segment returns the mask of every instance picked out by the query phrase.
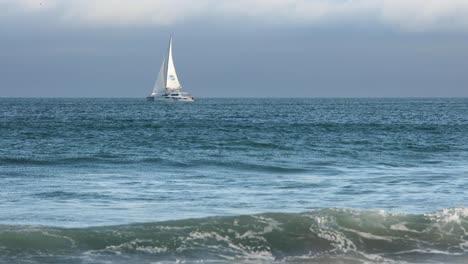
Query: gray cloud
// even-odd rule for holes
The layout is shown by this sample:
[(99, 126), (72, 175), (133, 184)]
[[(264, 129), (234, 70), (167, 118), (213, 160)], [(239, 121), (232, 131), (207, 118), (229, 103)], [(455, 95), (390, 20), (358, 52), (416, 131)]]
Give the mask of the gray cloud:
[(345, 24), (362, 22), (383, 24), (406, 31), (468, 31), (468, 1), (464, 0), (229, 0), (225, 1), (217, 0), (86, 0), (0, 0), (0, 7), (4, 10), (8, 10), (8, 15), (13, 16), (24, 15), (45, 14), (60, 22), (92, 26), (163, 25), (172, 25), (202, 18), (216, 21), (228, 18), (241, 21), (247, 19), (266, 24), (278, 24), (311, 25), (329, 23)]

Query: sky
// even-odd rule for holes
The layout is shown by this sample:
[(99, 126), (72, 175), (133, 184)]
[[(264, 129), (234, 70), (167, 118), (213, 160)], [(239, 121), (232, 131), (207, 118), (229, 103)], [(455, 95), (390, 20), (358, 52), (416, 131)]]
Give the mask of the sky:
[(146, 97), (153, 88), (171, 33), (174, 38), (174, 60), (183, 89), (198, 97), (468, 97), (468, 0), (190, 0), (0, 0), (0, 97)]

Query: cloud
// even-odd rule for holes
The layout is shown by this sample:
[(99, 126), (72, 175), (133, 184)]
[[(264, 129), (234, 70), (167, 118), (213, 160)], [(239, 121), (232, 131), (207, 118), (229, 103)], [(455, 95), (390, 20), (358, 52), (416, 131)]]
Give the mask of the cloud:
[(0, 0), (0, 8), (7, 11), (9, 16), (28, 15), (36, 13), (43, 13), (60, 22), (104, 26), (141, 25), (168, 25), (188, 22), (201, 19), (207, 19), (215, 22), (227, 19), (237, 21), (249, 20), (267, 24), (296, 24), (309, 25), (329, 23), (338, 23), (345, 24), (366, 22), (387, 25), (410, 31), (457, 30), (468, 31), (468, 0)]

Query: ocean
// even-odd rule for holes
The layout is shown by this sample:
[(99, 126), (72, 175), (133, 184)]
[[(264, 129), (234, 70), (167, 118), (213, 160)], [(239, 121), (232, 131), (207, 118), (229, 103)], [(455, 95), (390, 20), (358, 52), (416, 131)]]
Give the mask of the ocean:
[(202, 98), (193, 103), (147, 102), (143, 99), (36, 99), (0, 98), (0, 263), (468, 263), (468, 98), (406, 98), (214, 99)]

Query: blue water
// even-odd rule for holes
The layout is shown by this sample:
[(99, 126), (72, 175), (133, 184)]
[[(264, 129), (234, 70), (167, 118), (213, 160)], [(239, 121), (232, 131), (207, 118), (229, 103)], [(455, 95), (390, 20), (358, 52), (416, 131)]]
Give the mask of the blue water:
[(0, 262), (75, 263), (139, 262), (146, 263), (170, 261), (243, 262), (357, 262), (426, 261), (463, 263), (468, 257), (468, 99), (199, 99), (193, 103), (163, 103), (147, 102), (142, 99), (17, 99), (3, 98), (0, 104)]

